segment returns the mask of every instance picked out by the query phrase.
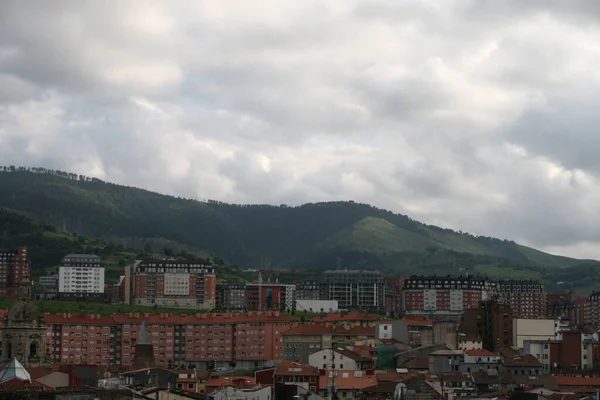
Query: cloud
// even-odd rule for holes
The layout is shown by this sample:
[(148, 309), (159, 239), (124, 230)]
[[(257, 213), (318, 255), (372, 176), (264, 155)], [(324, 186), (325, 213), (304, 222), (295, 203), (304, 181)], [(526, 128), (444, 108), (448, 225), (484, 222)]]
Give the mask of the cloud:
[(600, 31), (597, 1), (464, 2), (414, 1), (257, 1), (253, 2), (141, 1), (61, 1), (7, 0), (0, 7), (0, 156), (5, 164), (42, 165), (187, 197), (249, 203), (296, 204), (319, 201), (352, 199), (401, 212), (428, 223), (509, 239), (569, 255), (600, 258), (600, 216), (596, 211), (600, 192), (598, 185), (600, 136), (596, 132), (599, 91)]

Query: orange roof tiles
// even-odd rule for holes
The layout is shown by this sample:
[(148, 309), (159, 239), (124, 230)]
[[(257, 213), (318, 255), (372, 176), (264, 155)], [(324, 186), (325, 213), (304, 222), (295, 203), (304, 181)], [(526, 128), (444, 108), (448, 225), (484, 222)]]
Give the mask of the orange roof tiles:
[(328, 335), (371, 336), (375, 336), (375, 327), (369, 327), (355, 326), (348, 329), (341, 327), (328, 327), (323, 325), (313, 324), (301, 324), (282, 333), (285, 335)]
[(573, 377), (565, 376), (555, 376), (556, 383), (560, 386), (600, 386), (600, 378)]
[(472, 350), (467, 350), (466, 353), (468, 356), (483, 357), (492, 357), (497, 356), (496, 354), (488, 350), (482, 349), (470, 349)]
[(291, 362), (281, 362), (275, 366), (274, 376), (319, 376), (319, 369), (310, 365), (299, 362)]
[(324, 388), (333, 380), (337, 385), (337, 390), (362, 390), (366, 388), (374, 386), (380, 383), (375, 375), (367, 375), (362, 371), (349, 371), (337, 370), (335, 372), (336, 376), (332, 378), (330, 375), (334, 371), (327, 371), (326, 374), (319, 377), (319, 386)]
[(424, 317), (416, 316), (407, 316), (402, 320), (405, 324), (413, 326), (433, 326), (433, 320), (428, 319)]
[(231, 386), (239, 388), (250, 388), (255, 386), (256, 382), (253, 377), (243, 376), (220, 376), (210, 378), (206, 384), (206, 387), (211, 387), (209, 388), (218, 387), (216, 388), (222, 387)]

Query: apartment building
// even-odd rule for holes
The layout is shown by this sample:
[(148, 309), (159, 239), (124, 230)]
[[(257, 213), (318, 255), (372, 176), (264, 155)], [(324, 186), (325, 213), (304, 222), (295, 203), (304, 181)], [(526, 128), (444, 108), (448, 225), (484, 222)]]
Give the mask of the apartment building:
[(308, 280), (296, 284), (295, 292), (295, 296), (296, 300), (321, 300), (325, 297), (324, 292), (324, 287), (323, 282), (312, 280)]
[(62, 300), (69, 300), (78, 301), (83, 300), (98, 301), (102, 301), (104, 297), (105, 275), (105, 269), (99, 256), (91, 254), (69, 254), (61, 260), (59, 268), (58, 291), (58, 298)]
[(586, 323), (598, 327), (600, 326), (600, 292), (595, 291), (587, 297), (587, 301), (584, 307), (584, 323)]
[(238, 282), (231, 282), (223, 284), (216, 284), (216, 308), (223, 310), (240, 310), (246, 308), (246, 289), (245, 284)]
[(465, 310), (478, 307), (481, 301), (486, 300), (493, 292), (494, 284), (479, 276), (411, 276), (405, 280), (401, 295), (404, 308), (406, 315), (439, 317), (458, 320)]
[(596, 369), (600, 368), (600, 345), (596, 334), (578, 331), (566, 331), (561, 333), (559, 338), (551, 340), (525, 340), (523, 344), (523, 353), (535, 356), (542, 364), (544, 370), (555, 372), (566, 372), (577, 373), (576, 371)]
[(545, 287), (536, 280), (500, 280), (497, 284), (497, 293), (510, 307), (513, 311), (515, 318), (545, 318), (548, 310), (547, 303), (547, 297)]
[(148, 306), (159, 306), (164, 307), (198, 309), (214, 309), (216, 305), (216, 278), (214, 265), (209, 260), (149, 259), (148, 260), (138, 261), (126, 269), (125, 280), (125, 302), (129, 304)]
[(0, 250), (0, 297), (5, 298), (17, 298), (18, 292), (18, 287), (22, 280), (23, 276), (30, 276), (30, 270), (31, 266), (26, 247), (18, 247), (16, 248)]
[(325, 299), (330, 300), (337, 300), (340, 309), (352, 310), (355, 309), (371, 312), (379, 313), (383, 312), (385, 307), (384, 294), (384, 283), (382, 275), (377, 271), (371, 269), (361, 270), (352, 270), (340, 269), (338, 270), (328, 270), (324, 272), (325, 284)]
[(251, 368), (272, 365), (274, 361), (283, 360), (282, 333), (292, 325), (292, 319), (281, 315), (277, 312), (252, 312), (247, 314), (233, 313), (182, 315), (135, 313), (107, 316), (62, 313), (46, 315), (47, 335), (52, 338), (51, 354), (54, 361), (66, 364), (132, 365), (135, 347), (139, 339), (142, 323), (146, 320), (149, 342), (153, 345), (155, 362), (159, 366), (167, 368), (194, 366), (198, 368), (207, 368), (209, 364), (218, 367), (225, 367), (234, 362), (240, 367)]
[(258, 282), (246, 284), (246, 305), (249, 310), (292, 310), (294, 306), (294, 301), (295, 285), (283, 284), (284, 283), (266, 281), (268, 282)]
[(468, 337), (481, 339), (482, 344), (482, 348), (489, 351), (496, 352), (502, 347), (513, 345), (513, 313), (511, 308), (505, 303), (495, 297), (488, 300), (482, 301), (477, 308), (466, 310), (463, 314), (460, 327), (460, 331)]

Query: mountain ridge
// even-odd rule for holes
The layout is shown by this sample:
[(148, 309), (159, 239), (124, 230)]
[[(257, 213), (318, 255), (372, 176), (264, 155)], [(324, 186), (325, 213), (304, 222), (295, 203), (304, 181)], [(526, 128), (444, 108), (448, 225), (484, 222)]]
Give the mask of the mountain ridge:
[[(236, 205), (213, 200), (203, 201), (182, 198), (137, 188), (105, 182), (96, 178), (42, 168), (14, 167), (0, 167), (0, 207), (10, 210), (59, 229), (64, 225), (72, 232), (125, 244), (129, 241), (142, 245), (161, 239), (220, 257), (231, 263), (247, 267), (308, 268), (340, 266), (362, 267), (370, 263), (389, 272), (403, 273), (415, 268), (415, 260), (425, 266), (445, 263), (449, 270), (480, 266), (481, 256), (494, 265), (503, 263), (552, 268), (558, 268), (597, 262), (549, 254), (518, 244), (513, 241), (473, 235), (422, 223), (407, 216), (353, 201), (309, 203), (297, 206), (251, 205)], [(456, 260), (470, 257), (456, 257), (454, 253), (474, 256), (462, 264)]]

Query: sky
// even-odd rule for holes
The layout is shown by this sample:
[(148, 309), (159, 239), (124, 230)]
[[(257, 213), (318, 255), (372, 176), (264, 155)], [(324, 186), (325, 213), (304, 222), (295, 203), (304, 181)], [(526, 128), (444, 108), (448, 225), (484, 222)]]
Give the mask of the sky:
[(159, 1), (1, 0), (0, 5), (0, 164), (53, 168), (184, 197), (240, 203), (298, 204), (333, 200), (355, 200), (391, 210), (423, 222), (472, 233), (509, 239), (557, 254), (600, 259), (600, 15), (599, 0), (414, 1), (348, 0)]

